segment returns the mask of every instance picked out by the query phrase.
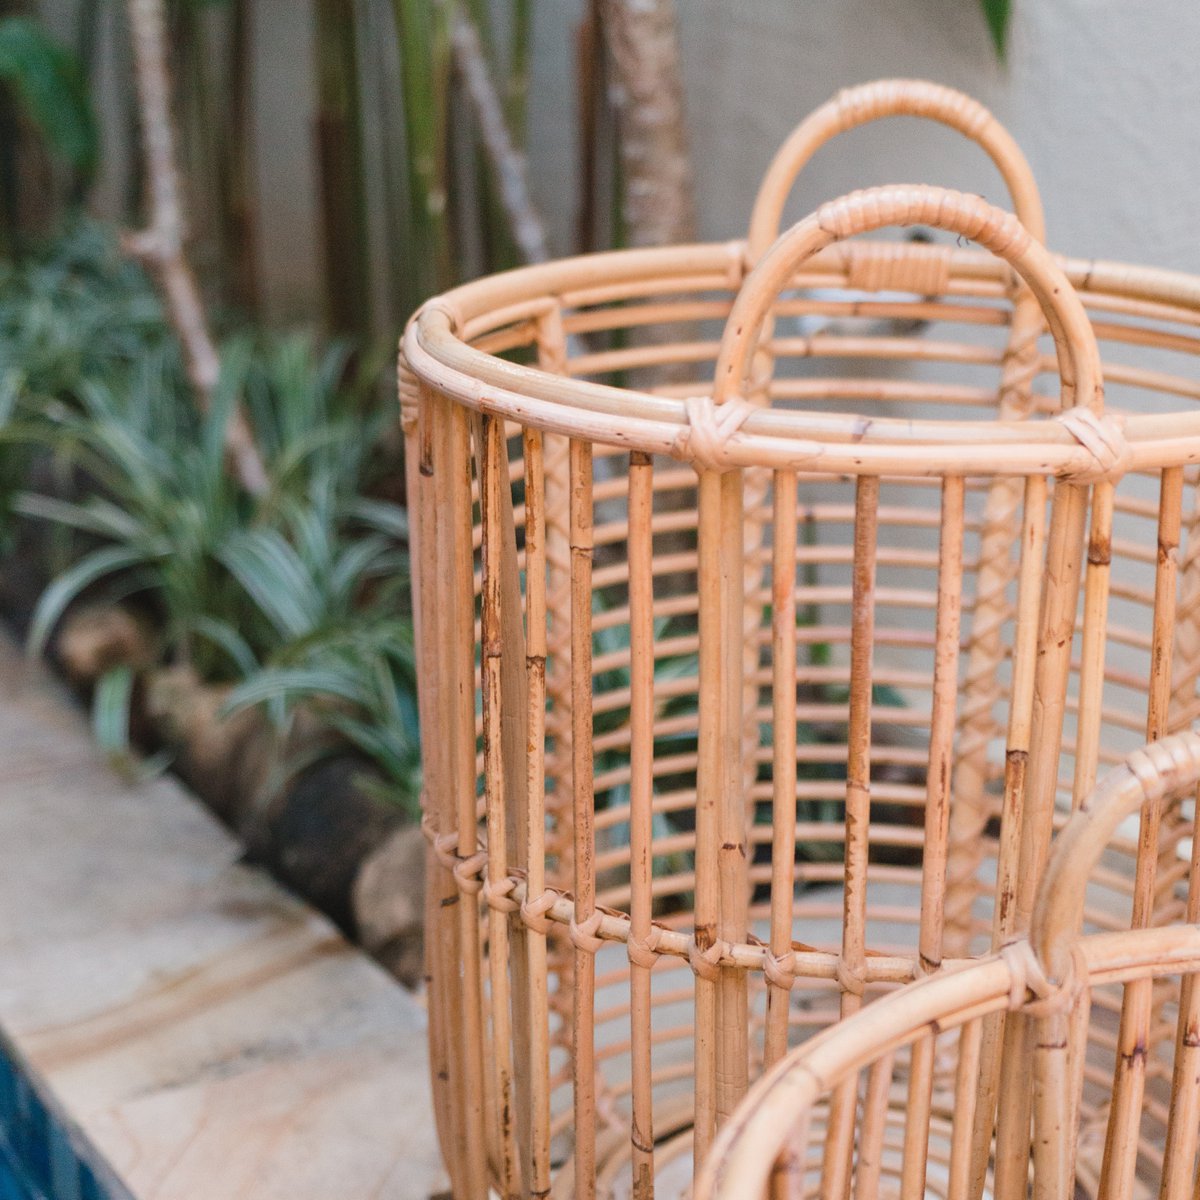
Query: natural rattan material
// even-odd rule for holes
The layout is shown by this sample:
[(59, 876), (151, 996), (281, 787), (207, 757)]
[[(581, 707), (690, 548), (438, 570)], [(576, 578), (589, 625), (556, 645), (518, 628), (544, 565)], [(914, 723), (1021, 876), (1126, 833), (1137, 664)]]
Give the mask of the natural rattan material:
[[(924, 188), (888, 188), (825, 205), (761, 254), (742, 242), (588, 256), (480, 280), (428, 303), (406, 332), (402, 379), (414, 531), (428, 835), (431, 1048), (439, 1129), (456, 1196), (674, 1194), (757, 1073), (793, 1043), (886, 991), (1003, 944), (1026, 928), (1054, 826), (1091, 790), (1099, 765), (1194, 720), (1200, 655), (1200, 556), (1193, 462), (1200, 459), (1199, 282), (1167, 272), (1054, 259), (1019, 222), (975, 198)], [(1168, 804), (1114, 851), (1087, 913), (1089, 929), (1159, 924), (1179, 917), (1181, 810)], [(914, 221), (979, 240), (987, 249), (840, 239)], [(995, 1028), (980, 1046), (981, 1110), (993, 1107), (1004, 1047)], [(1020, 169), (1004, 174), (1026, 219), (1041, 221)], [(894, 113), (928, 85), (877, 85)], [(931, 1087), (938, 1064), (926, 1057), (916, 1067)]]
[[(984, 1183), (995, 1197), (1026, 1197), (1031, 1159), (1034, 1197), (1153, 1195), (1163, 1200), (1192, 1200), (1196, 1190), (1200, 1116), (1200, 864), (1194, 853), (1185, 914), (1188, 924), (1078, 937), (1089, 878), (1121, 820), (1159, 805), (1168, 795), (1194, 794), (1200, 778), (1200, 735), (1188, 732), (1148, 746), (1104, 778), (1060, 833), (1038, 893), (1030, 937), (1008, 944), (995, 956), (908, 986), (792, 1052), (761, 1079), (722, 1131), (698, 1181), (695, 1200), (753, 1200), (775, 1196), (978, 1195)], [(1001, 1024), (1015, 1033), (1016, 1057), (1006, 1061), (996, 1144), (980, 1156), (976, 1146), (979, 1126), (989, 1129), (994, 1115), (979, 1108), (978, 1068), (989, 1029)], [(914, 1099), (914, 1066), (919, 1056), (946, 1059), (941, 1091)], [(1149, 1039), (1137, 1032), (1144, 1013), (1172, 976), (1184, 980), (1175, 1001), (1162, 1007)], [(832, 1117), (836, 1096), (851, 1096), (855, 1134), (853, 1148), (836, 1140)]]

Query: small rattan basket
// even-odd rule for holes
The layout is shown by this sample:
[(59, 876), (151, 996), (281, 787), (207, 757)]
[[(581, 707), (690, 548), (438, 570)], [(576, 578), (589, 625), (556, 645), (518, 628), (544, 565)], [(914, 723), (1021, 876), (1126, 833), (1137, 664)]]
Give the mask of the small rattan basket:
[[(935, 1196), (956, 1200), (985, 1192), (1002, 1200), (1040, 1198), (1159, 1196), (1160, 1200), (1192, 1200), (1196, 1192), (1200, 1108), (1200, 860), (1194, 856), (1184, 923), (1078, 938), (1089, 878), (1120, 821), (1173, 794), (1194, 794), (1200, 777), (1200, 736), (1190, 732), (1148, 746), (1105, 777), (1058, 838), (1036, 899), (1030, 935), (975, 963), (911, 985), (795, 1049), (758, 1081), (721, 1133), (698, 1181), (696, 1200), (766, 1200), (770, 1197)], [(998, 1115), (980, 1109), (976, 1074), (986, 1046), (999, 1037), (1013, 1048), (1004, 1068)], [(927, 1087), (931, 1073), (921, 1063), (944, 1061), (942, 1089)], [(1140, 1018), (1158, 1007), (1148, 1040), (1139, 1040)], [(995, 1123), (995, 1154), (985, 1153)]]
[[(430, 1039), (439, 1130), (455, 1197), (678, 1195), (754, 1076), (800, 1040), (889, 990), (1006, 943), (1026, 929), (1053, 831), (1093, 786), (1099, 765), (1195, 720), (1200, 659), (1200, 407), (1200, 281), (1164, 271), (1058, 259), (1041, 246), (1041, 208), (1025, 160), (991, 115), (967, 97), (929, 84), (889, 81), (842, 93), (799, 127), (768, 171), (746, 241), (586, 256), (479, 280), (427, 303), (405, 333), (401, 371), (415, 558), (427, 834)], [(796, 172), (835, 132), (896, 113), (937, 118), (977, 140), (995, 160), (1013, 196), (1015, 217), (970, 196), (917, 186), (876, 189), (831, 202), (772, 242)], [(1113, 930), (1167, 923), (1182, 912), (1184, 808), (1160, 804), (1114, 845), (1088, 903), (1088, 927)], [(980, 1106), (994, 1109), (1003, 1047), (981, 1050)], [(846, 239), (894, 225), (948, 233), (934, 243)]]

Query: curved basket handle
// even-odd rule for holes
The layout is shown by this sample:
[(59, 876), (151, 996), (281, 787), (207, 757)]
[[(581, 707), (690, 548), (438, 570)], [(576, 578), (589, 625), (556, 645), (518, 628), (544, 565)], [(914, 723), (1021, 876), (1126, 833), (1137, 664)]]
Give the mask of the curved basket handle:
[(1084, 404), (1098, 413), (1103, 412), (1103, 387), (1100, 360), (1094, 333), (1080, 299), (1049, 252), (1014, 215), (994, 207), (978, 197), (936, 187), (900, 185), (862, 190), (828, 203), (781, 235), (743, 283), (725, 327), (717, 362), (713, 398), (718, 405), (741, 394), (763, 322), (780, 294), (808, 258), (836, 241), (892, 225), (928, 225), (970, 238), (1007, 261), (1022, 277), (1039, 302), (1056, 344), (1063, 410)]
[(1037, 240), (1045, 241), (1043, 206), (1032, 170), (1016, 141), (986, 107), (960, 91), (922, 80), (888, 79), (844, 89), (809, 115), (783, 143), (765, 173), (753, 207), (747, 242), (747, 261), (755, 265), (779, 233), (784, 206), (800, 172), (818, 150), (838, 134), (882, 118), (897, 116), (924, 117), (944, 124), (978, 143), (995, 163), (1009, 191), (1017, 217)]
[(1060, 982), (1068, 971), (1071, 951), (1080, 934), (1087, 882), (1121, 822), (1147, 804), (1200, 786), (1200, 733), (1186, 731), (1139, 748), (1103, 777), (1059, 833), (1036, 895), (1029, 939), (1045, 973), (1051, 981)]

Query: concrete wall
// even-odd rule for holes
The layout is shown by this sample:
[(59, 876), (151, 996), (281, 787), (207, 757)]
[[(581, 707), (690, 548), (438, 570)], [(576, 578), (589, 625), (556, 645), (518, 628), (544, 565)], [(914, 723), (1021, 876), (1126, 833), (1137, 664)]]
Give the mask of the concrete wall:
[[(991, 107), (1023, 146), (1044, 192), (1050, 241), (1064, 253), (1115, 258), (1200, 271), (1200, 237), (1195, 216), (1200, 189), (1200, 7), (1195, 0), (1016, 0), (1007, 63), (996, 62), (977, 0), (678, 0), (702, 236), (725, 237), (743, 232), (758, 181), (774, 149), (801, 118), (840, 87), (884, 76), (921, 76), (964, 89)], [(999, 200), (1000, 179), (982, 154), (952, 132), (912, 122), (889, 122), (849, 134), (812, 162), (789, 210), (797, 218), (823, 199), (876, 182), (932, 182), (972, 189)], [(570, 181), (566, 29), (577, 13), (576, 0), (542, 0), (539, 12), (538, 62), (540, 90), (535, 96), (535, 187), (555, 229), (565, 233)]]
[[(1007, 65), (996, 63), (977, 0), (827, 0), (822, 4), (792, 0), (679, 0), (690, 117), (698, 167), (698, 198), (704, 235), (721, 236), (742, 232), (758, 180), (771, 153), (801, 116), (842, 86), (883, 76), (922, 76), (964, 89), (990, 106), (1021, 143), (1044, 190), (1050, 243), (1064, 253), (1115, 258), (1200, 271), (1200, 243), (1195, 216), (1200, 177), (1200, 6), (1193, 0), (1016, 0)], [(851, 134), (819, 155), (800, 184), (791, 210), (797, 218), (821, 200), (859, 186), (884, 182), (934, 182), (976, 190), (996, 200), (1003, 194), (999, 179), (982, 154), (953, 133), (908, 122), (888, 122)]]

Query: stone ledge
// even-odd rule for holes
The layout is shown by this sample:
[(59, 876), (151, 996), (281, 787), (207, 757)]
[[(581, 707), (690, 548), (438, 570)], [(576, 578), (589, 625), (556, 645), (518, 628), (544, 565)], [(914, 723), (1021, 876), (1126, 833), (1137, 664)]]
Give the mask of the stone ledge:
[(76, 1126), (138, 1200), (359, 1200), (423, 1200), (441, 1187), (424, 1056), (424, 1013), (417, 1002), (319, 916), (261, 872), (241, 864), (239, 844), (171, 778), (132, 786), (116, 778), (92, 743), (83, 716), (56, 681), (0, 637), (0, 1028), (54, 1105)]

